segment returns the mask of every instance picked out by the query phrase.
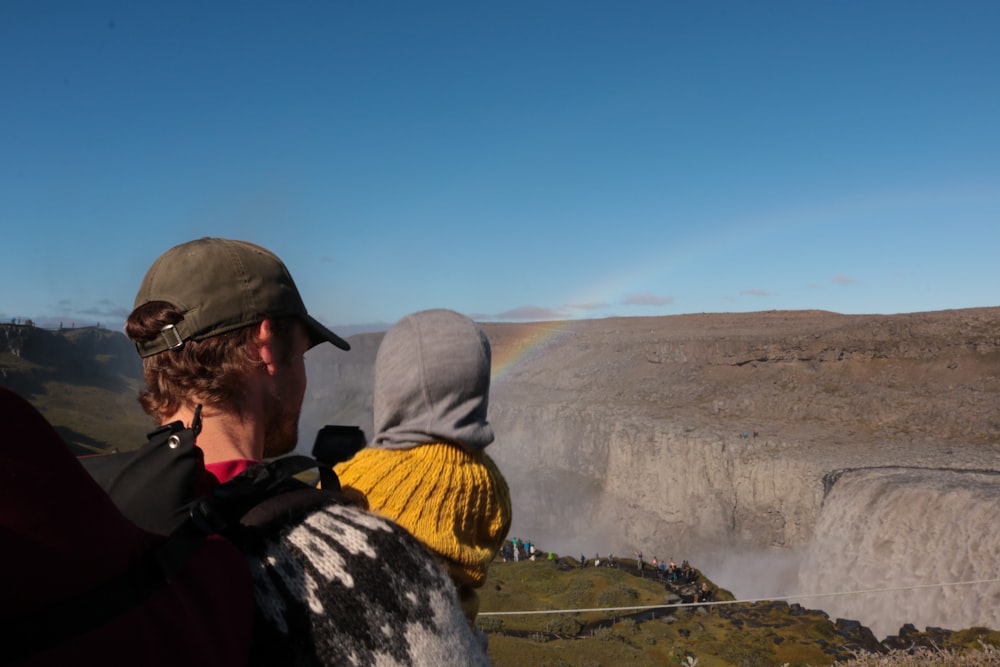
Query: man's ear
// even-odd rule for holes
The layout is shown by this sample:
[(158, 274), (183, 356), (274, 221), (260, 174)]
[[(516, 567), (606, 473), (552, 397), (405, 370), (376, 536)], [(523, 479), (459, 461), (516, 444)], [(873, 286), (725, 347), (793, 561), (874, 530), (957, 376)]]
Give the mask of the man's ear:
[(257, 337), (257, 342), (258, 352), (263, 366), (269, 375), (274, 375), (276, 371), (276, 358), (275, 351), (273, 347), (274, 337), (274, 330), (271, 320), (265, 319), (258, 326)]

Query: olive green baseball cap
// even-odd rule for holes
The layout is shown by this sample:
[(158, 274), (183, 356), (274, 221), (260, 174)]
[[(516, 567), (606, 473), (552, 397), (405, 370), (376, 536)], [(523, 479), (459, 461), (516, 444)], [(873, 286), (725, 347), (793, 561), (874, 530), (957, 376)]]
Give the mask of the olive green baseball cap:
[(200, 340), (258, 323), (267, 318), (296, 317), (302, 321), (308, 333), (311, 347), (323, 342), (329, 342), (344, 350), (351, 349), (348, 343), (308, 314), (298, 290), (286, 266), (275, 254), (260, 246), (244, 241), (206, 237), (175, 246), (161, 255), (147, 271), (135, 299), (135, 308), (157, 301), (167, 302), (182, 311), (184, 320), (165, 328), (156, 339), (135, 343), (142, 358), (181, 347), (186, 340)]

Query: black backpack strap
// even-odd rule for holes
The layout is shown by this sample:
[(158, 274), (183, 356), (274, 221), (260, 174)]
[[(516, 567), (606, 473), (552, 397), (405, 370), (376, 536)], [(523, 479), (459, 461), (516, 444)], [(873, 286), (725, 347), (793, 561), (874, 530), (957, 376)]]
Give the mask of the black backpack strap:
[(220, 534), (224, 535), (236, 528), (242, 518), (256, 506), (275, 496), (307, 485), (294, 481), (294, 475), (315, 468), (319, 465), (315, 460), (305, 456), (288, 456), (251, 467), (239, 475), (213, 489), (210, 495), (194, 502), (189, 511), (189, 518), (156, 548), (154, 555), (158, 568), (168, 580), (183, 568), (189, 558), (209, 535)]
[(319, 470), (319, 476), (318, 480), (320, 485), (323, 490), (327, 490), (333, 492), (339, 492), (342, 490), (338, 477), (332, 468), (325, 465), (320, 465)]
[(321, 462), (319, 482), (323, 489), (336, 492), (342, 491), (339, 480), (332, 468), (333, 465), (351, 459), (366, 443), (366, 438), (363, 430), (356, 426), (330, 425), (325, 425), (317, 433), (312, 450), (312, 457)]
[(215, 488), (210, 495), (195, 503), (192, 507), (190, 513), (192, 521), (207, 534), (221, 533), (233, 526), (253, 507), (266, 498), (281, 492), (295, 475), (317, 467), (324, 468), (316, 460), (306, 456), (292, 455), (253, 466), (237, 476)]
[(81, 457), (77, 459), (111, 498), (119, 509), (129, 520), (146, 531), (160, 535), (168, 535), (187, 518), (191, 504), (204, 494), (206, 488), (201, 488), (206, 482), (203, 452), (194, 444), (201, 429), (201, 405), (196, 408), (191, 427), (187, 428), (179, 421), (164, 425), (149, 433), (145, 444), (133, 451)]

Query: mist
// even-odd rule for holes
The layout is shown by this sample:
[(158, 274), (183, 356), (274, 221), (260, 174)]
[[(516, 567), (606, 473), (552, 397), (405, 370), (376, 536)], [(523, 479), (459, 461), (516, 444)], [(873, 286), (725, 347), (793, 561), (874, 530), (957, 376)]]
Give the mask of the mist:
[[(1000, 628), (1000, 583), (997, 563), (1000, 541), (997, 519), (1000, 514), (1000, 473), (893, 468), (852, 471), (839, 477), (827, 497), (812, 539), (801, 566), (800, 585), (805, 592), (836, 594), (822, 600), (822, 608), (832, 615), (859, 620), (880, 637), (896, 633), (905, 622), (919, 627), (934, 626), (955, 629), (977, 626)], [(839, 595), (847, 592), (880, 589), (874, 593)]]
[[(744, 550), (720, 549), (697, 555), (697, 566), (718, 585), (730, 591), (739, 600), (749, 600), (782, 598), (800, 594), (799, 577), (802, 554), (799, 550), (766, 550), (748, 549)], [(809, 600), (791, 599), (789, 603), (798, 603), (807, 608), (817, 608)]]

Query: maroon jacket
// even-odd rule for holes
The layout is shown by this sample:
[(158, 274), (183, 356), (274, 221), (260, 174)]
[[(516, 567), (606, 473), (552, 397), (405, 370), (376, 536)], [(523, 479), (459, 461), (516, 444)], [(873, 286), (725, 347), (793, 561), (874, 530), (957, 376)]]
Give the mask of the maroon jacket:
[[(11, 635), (18, 622), (98, 588), (117, 577), (144, 555), (155, 538), (126, 520), (72, 454), (53, 428), (29, 403), (6, 388), (0, 387), (0, 561), (0, 591), (0, 651), (20, 638)], [(69, 637), (65, 642), (30, 651), (22, 660), (11, 663), (0, 656), (0, 664), (33, 665), (99, 664), (109, 667), (131, 665), (247, 665), (253, 610), (252, 590), (247, 567), (241, 553), (227, 541), (215, 538), (207, 540), (178, 576), (126, 612), (88, 632)], [(61, 628), (49, 627), (42, 634), (50, 637)]]

